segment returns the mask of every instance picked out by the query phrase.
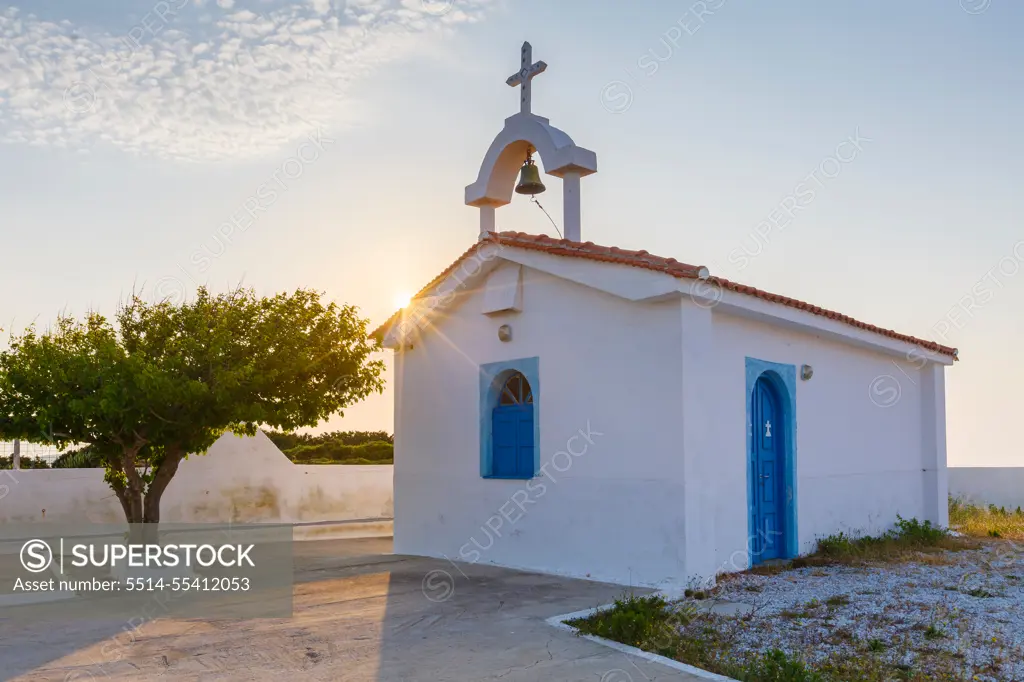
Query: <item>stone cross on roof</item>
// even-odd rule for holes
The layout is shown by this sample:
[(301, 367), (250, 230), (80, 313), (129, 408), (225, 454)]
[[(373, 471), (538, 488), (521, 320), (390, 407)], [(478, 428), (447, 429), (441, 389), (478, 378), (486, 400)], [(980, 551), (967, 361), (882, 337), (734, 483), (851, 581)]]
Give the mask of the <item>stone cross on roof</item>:
[(521, 113), (531, 114), (531, 82), (533, 78), (546, 70), (547, 64), (541, 60), (532, 64), (532, 47), (529, 42), (524, 42), (521, 51), (521, 67), (520, 71), (508, 78), (506, 82), (510, 87), (521, 86)]

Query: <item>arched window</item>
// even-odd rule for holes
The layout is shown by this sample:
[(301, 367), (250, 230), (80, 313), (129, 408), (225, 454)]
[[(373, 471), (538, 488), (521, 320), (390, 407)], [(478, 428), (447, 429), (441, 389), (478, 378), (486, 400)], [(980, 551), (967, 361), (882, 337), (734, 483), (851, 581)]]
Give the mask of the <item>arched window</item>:
[(533, 404), (532, 390), (527, 380), (522, 374), (515, 372), (506, 381), (499, 396), (499, 405), (508, 405)]
[(535, 475), (534, 404), (532, 389), (526, 377), (518, 372), (514, 372), (505, 379), (499, 394), (497, 402), (492, 411), (492, 467), (491, 476), (498, 478), (531, 478)]

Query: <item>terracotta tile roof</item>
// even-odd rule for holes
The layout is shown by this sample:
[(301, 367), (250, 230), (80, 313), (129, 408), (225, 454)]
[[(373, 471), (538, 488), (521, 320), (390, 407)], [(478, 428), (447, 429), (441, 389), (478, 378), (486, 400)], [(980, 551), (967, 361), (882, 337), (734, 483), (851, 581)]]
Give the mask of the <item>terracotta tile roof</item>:
[[(765, 291), (708, 274), (707, 268), (680, 262), (673, 258), (664, 258), (645, 252), (596, 245), (591, 242), (576, 242), (517, 232), (491, 233), (476, 243), (414, 296), (413, 300), (424, 296), (447, 277), (465, 258), (490, 245), (506, 246), (548, 253), (554, 255), (621, 264), (668, 274), (681, 279), (703, 279), (711, 286), (776, 303), (841, 322), (860, 329), (916, 345), (923, 349), (958, 359), (957, 349), (859, 321), (846, 315), (798, 300)], [(402, 311), (398, 311), (371, 334), (379, 339)]]

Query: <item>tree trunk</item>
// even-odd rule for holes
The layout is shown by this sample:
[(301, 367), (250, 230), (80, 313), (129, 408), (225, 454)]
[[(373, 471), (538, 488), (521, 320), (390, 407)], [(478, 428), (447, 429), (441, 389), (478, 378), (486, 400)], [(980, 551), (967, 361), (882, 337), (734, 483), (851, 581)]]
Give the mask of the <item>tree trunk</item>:
[(108, 481), (118, 498), (130, 526), (129, 535), (129, 544), (158, 544), (158, 526), (160, 519), (160, 504), (163, 493), (176, 472), (184, 453), (176, 448), (168, 448), (163, 457), (154, 469), (153, 476), (148, 485), (139, 473), (137, 467), (136, 456), (142, 445), (137, 445), (124, 450), (114, 469), (116, 473), (123, 474), (124, 478), (114, 477)]
[(123, 449), (120, 465), (126, 481), (126, 485), (120, 486), (122, 490), (118, 495), (126, 514), (126, 519), (129, 524), (129, 544), (147, 544), (148, 538), (143, 535), (143, 529), (141, 525), (144, 521), (144, 493), (145, 483), (136, 466), (136, 456), (143, 443), (137, 443)]
[[(141, 491), (134, 491), (118, 482), (108, 481), (108, 483), (115, 493), (121, 505), (125, 515), (126, 521), (131, 524), (139, 523), (143, 523), (143, 500)], [(114, 469), (120, 473), (124, 471), (120, 469)]]
[(160, 520), (160, 502), (164, 491), (176, 472), (183, 455), (178, 449), (169, 449), (155, 470), (153, 478), (146, 491), (144, 503), (143, 518), (143, 523), (149, 523), (158, 524)]

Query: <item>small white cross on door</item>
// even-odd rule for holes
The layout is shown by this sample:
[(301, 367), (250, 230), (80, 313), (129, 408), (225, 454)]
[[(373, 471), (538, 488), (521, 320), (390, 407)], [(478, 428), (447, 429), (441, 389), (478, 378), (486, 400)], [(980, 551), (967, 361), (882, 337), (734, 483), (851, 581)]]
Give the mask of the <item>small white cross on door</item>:
[(765, 422), (765, 437), (771, 437), (771, 425), (770, 420), (769, 420)]

